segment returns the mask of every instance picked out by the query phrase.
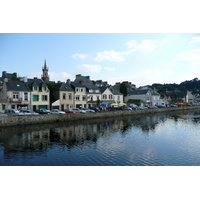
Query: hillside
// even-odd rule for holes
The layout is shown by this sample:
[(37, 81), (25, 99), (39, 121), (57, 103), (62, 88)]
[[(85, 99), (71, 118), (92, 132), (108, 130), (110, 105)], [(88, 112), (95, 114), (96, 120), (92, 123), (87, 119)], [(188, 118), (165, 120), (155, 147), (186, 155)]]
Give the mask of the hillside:
[(199, 78), (194, 78), (193, 80), (185, 81), (179, 84), (174, 83), (172, 84), (162, 84), (156, 83), (151, 85), (150, 87), (155, 88), (156, 88), (159, 93), (162, 94), (166, 94), (166, 91), (171, 91), (176, 90), (183, 91), (187, 91), (187, 90), (192, 92), (192, 94), (200, 94), (200, 80), (197, 79)]

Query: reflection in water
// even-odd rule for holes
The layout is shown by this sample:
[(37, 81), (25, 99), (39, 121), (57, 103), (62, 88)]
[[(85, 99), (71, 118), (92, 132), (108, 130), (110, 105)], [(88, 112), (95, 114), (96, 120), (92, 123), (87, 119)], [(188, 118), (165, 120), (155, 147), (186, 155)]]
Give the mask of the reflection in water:
[[(76, 122), (61, 123), (15, 127), (10, 127), (0, 128), (0, 150), (2, 157), (0, 157), (0, 165), (184, 165), (184, 163), (175, 162), (175, 158), (172, 159), (171, 154), (175, 154), (183, 147), (175, 146), (178, 140), (183, 142), (176, 132), (173, 136), (174, 141), (171, 136), (174, 131), (173, 127), (177, 130), (177, 123), (181, 123), (186, 120), (190, 124), (199, 126), (200, 112), (198, 111), (185, 113), (165, 114), (133, 117), (129, 116), (103, 120), (99, 119)], [(158, 160), (162, 157), (167, 160), (162, 161)], [(194, 165), (193, 163), (185, 165)], [(178, 139), (174, 138), (175, 134)], [(176, 153), (172, 153), (173, 149)], [(184, 156), (188, 153), (184, 152)]]

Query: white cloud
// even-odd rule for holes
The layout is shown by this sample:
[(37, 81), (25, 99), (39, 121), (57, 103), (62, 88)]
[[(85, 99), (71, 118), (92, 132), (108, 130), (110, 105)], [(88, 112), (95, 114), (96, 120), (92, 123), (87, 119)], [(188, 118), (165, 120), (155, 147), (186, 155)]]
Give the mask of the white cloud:
[(65, 72), (58, 73), (50, 72), (49, 71), (50, 79), (51, 80), (56, 80), (54, 79), (58, 80), (60, 78), (61, 79), (65, 78), (69, 78), (71, 75)]
[(84, 59), (90, 55), (86, 54), (74, 54), (70, 57), (77, 58)]
[(121, 77), (113, 77), (108, 79), (108, 82), (112, 84), (115, 84), (116, 82), (129, 81), (133, 83), (131, 84), (136, 84), (136, 88), (137, 87), (144, 85), (150, 85), (154, 83), (163, 83), (165, 82), (164, 79), (165, 76), (173, 74), (173, 72), (169, 69), (168, 68), (161, 70), (157, 68), (152, 68), (154, 69), (150, 69), (143, 71), (142, 71), (131, 76)]
[(181, 53), (175, 56), (177, 57), (174, 59), (175, 63), (177, 61), (191, 61), (192, 63), (192, 65), (200, 64), (200, 49), (195, 49), (193, 50), (189, 50), (191, 51)]
[(144, 40), (140, 43), (135, 40), (131, 40), (131, 41), (126, 43), (126, 44), (130, 50), (122, 52), (118, 52), (114, 51), (115, 50), (101, 52), (97, 53), (97, 55), (93, 60), (100, 62), (106, 60), (108, 60), (114, 62), (118, 62), (126, 60), (124, 58), (125, 55), (129, 55), (133, 52), (138, 50), (142, 50), (151, 51), (160, 45), (162, 45), (168, 42), (168, 39), (166, 38), (161, 42), (159, 43), (158, 41), (146, 40)]
[(164, 40), (158, 44), (161, 45), (168, 43), (168, 38), (164, 38), (166, 39), (162, 39)]
[[(71, 77), (71, 74), (69, 74), (65, 72), (56, 73), (52, 72), (49, 72), (50, 80), (54, 81), (58, 81), (58, 80), (62, 81), (66, 81), (67, 78)], [(33, 73), (31, 74), (34, 78), (35, 77), (41, 78), (42, 73), (40, 72), (36, 72), (38, 73)]]
[(190, 44), (195, 43), (199, 43), (200, 41), (200, 37), (192, 37), (192, 40), (188, 43)]
[(102, 67), (99, 65), (92, 65), (84, 64), (77, 67), (77, 68), (83, 71), (88, 72), (93, 72), (97, 73), (101, 71)]
[(166, 44), (168, 41), (168, 39), (167, 38), (163, 39), (160, 43), (157, 41), (148, 40), (144, 40), (140, 43), (135, 40), (131, 40), (131, 41), (126, 43), (127, 46), (134, 51), (139, 50), (144, 50), (151, 51), (153, 50), (160, 45)]
[(110, 51), (106, 51), (97, 53), (97, 55), (93, 60), (100, 62), (101, 61), (105, 60), (109, 60), (113, 62), (117, 62), (125, 60), (124, 59), (124, 57), (122, 56), (130, 54), (130, 51), (124, 52), (117, 52), (113, 50)]
[(104, 69), (108, 71), (115, 71), (115, 68), (105, 67)]
[(173, 66), (177, 64), (174, 63), (169, 63), (164, 65), (168, 66)]

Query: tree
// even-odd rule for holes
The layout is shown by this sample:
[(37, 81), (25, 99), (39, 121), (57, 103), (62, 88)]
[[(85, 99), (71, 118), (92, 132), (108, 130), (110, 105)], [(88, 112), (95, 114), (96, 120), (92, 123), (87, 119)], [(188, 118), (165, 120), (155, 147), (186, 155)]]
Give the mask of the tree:
[(50, 98), (52, 101), (53, 97), (53, 93), (55, 89), (55, 85), (52, 83), (46, 83), (46, 86), (47, 84), (49, 91), (50, 89)]
[(128, 92), (127, 91), (127, 87), (125, 83), (121, 83), (120, 86), (120, 93), (121, 93), (125, 96), (123, 97), (127, 96)]
[(196, 87), (192, 90), (192, 94), (198, 94), (199, 93)]

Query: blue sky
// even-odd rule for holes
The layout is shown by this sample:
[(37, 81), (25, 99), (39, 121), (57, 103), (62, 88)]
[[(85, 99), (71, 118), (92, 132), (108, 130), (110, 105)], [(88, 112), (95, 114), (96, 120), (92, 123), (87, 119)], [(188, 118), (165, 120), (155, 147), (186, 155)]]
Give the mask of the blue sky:
[(92, 80), (100, 80), (107, 81), (111, 84), (115, 84), (115, 82), (130, 81), (138, 87), (144, 85), (156, 83), (179, 83), (185, 80), (190, 80), (196, 77), (200, 79), (200, 72), (199, 68), (200, 62), (200, 33), (156, 33), (158, 34), (150, 33), (31, 33), (0, 33), (0, 69), (9, 73), (17, 72), (18, 76), (26, 76), (30, 78), (35, 77), (41, 77), (43, 64), (45, 59), (49, 68), (50, 79), (56, 81), (64, 81), (69, 78), (74, 81), (76, 74), (81, 74), (85, 76), (89, 75)]

